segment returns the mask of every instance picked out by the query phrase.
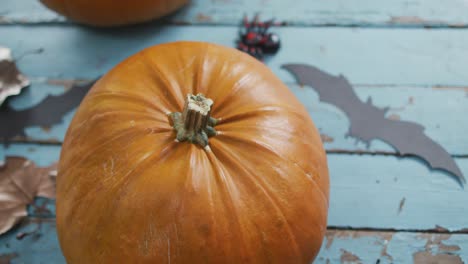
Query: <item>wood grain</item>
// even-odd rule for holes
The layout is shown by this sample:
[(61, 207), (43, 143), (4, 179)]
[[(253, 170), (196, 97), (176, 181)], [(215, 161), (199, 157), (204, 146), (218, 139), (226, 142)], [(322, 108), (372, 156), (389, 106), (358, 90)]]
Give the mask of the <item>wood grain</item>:
[[(230, 25), (237, 25), (244, 14), (252, 15), (258, 11), (266, 19), (274, 17), (279, 21), (296, 26), (340, 26), (397, 27), (467, 27), (468, 19), (466, 15), (468, 8), (466, 1), (460, 0), (454, 0), (444, 1), (442, 5), (439, 0), (417, 0), (409, 1), (405, 0), (385, 1), (360, 0), (350, 1), (336, 0), (320, 1), (298, 0), (290, 2), (285, 8), (283, 0), (192, 0), (192, 4), (174, 15), (166, 18), (165, 23), (189, 24)], [(3, 0), (0, 9), (0, 23), (7, 24), (15, 23), (22, 24), (53, 23), (69, 24), (64, 18), (48, 10), (37, 1)]]
[[(328, 154), (328, 160), (330, 172), (331, 192), (328, 225), (338, 227), (407, 230), (432, 230), (439, 227), (449, 231), (455, 231), (468, 230), (468, 221), (464, 214), (468, 211), (468, 192), (460, 187), (455, 180), (443, 172), (429, 170), (418, 158), (400, 158), (392, 156), (357, 155), (341, 154)], [(56, 146), (28, 144), (12, 144), (9, 148), (0, 147), (0, 155), (9, 156), (20, 155), (33, 161), (39, 166), (47, 166), (57, 161), (59, 157), (60, 146)], [(455, 158), (463, 173), (468, 174), (468, 158)]]
[[(283, 41), (283, 48), (273, 57), (266, 60), (267, 65), (284, 81), (294, 83), (293, 77), (279, 66), (286, 63), (302, 63), (311, 64), (333, 74), (343, 74), (354, 84), (372, 84), (442, 86), (468, 86), (468, 76), (464, 71), (468, 57), (466, 49), (468, 45), (468, 30), (388, 29), (315, 28), (282, 28), (277, 31)], [(42, 47), (42, 53), (23, 56), (17, 63), (22, 72), (29, 77), (68, 79), (93, 79), (101, 75), (129, 56), (149, 46), (166, 42), (183, 40), (206, 41), (233, 47), (237, 34), (237, 27), (181, 26), (165, 26), (145, 25), (143, 26), (109, 30), (98, 30), (73, 26), (37, 26), (33, 27), (15, 26), (0, 26), (1, 43), (11, 48), (16, 58)]]
[[(460, 156), (468, 155), (468, 138), (464, 136), (463, 131), (468, 131), (468, 123), (465, 116), (468, 111), (468, 88), (438, 87), (404, 86), (356, 85), (355, 89), (361, 100), (366, 101), (368, 97), (372, 98), (374, 103), (379, 107), (390, 106), (388, 117), (390, 118), (416, 122), (426, 127), (425, 133), (446, 148), (451, 155)], [(316, 92), (309, 87), (302, 87), (293, 83), (287, 85), (306, 107), (321, 133), (327, 152), (349, 152), (391, 154), (396, 152), (392, 147), (380, 141), (374, 140), (368, 150), (362, 142), (356, 143), (355, 139), (345, 137), (349, 125), (349, 121), (344, 113), (332, 105), (321, 103)], [(19, 110), (32, 107), (49, 95), (58, 95), (67, 91), (75, 81), (54, 80), (40, 81), (36, 80), (20, 97), (13, 98), (8, 102), (13, 108)], [(62, 123), (49, 127), (27, 127), (26, 132), (27, 138), (17, 138), (15, 142), (23, 142), (57, 144), (61, 143), (74, 112), (73, 110), (65, 115)]]
[[(441, 263), (462, 264), (468, 260), (468, 234), (451, 234), (383, 231), (343, 230), (329, 229), (326, 234), (321, 250), (314, 263), (320, 264), (341, 263), (347, 264), (370, 263), (388, 264), (393, 263), (406, 264), (412, 263), (416, 264)], [(0, 251), (0, 263), (26, 263), (30, 264), (49, 263), (60, 264), (65, 262), (58, 244), (54, 219), (28, 219), (19, 227), (12, 230), (1, 238)], [(17, 239), (18, 235), (28, 233), (21, 240)]]
[[(349, 125), (345, 115), (333, 106), (320, 103), (316, 93), (311, 89), (296, 85), (291, 75), (279, 68), (282, 63), (308, 63), (334, 74), (343, 74), (355, 85), (358, 96), (364, 100), (370, 95), (377, 107), (390, 106), (389, 118), (419, 122), (426, 127), (426, 133), (440, 143), (452, 154), (464, 173), (468, 176), (468, 123), (466, 118), (468, 94), (468, 77), (466, 70), (468, 39), (468, 3), (464, 0), (405, 0), (385, 1), (360, 0), (350, 1), (338, 0), (320, 1), (298, 0), (285, 6), (283, 0), (192, 0), (192, 5), (162, 21), (116, 30), (97, 30), (75, 25), (45, 8), (37, 1), (2, 0), (0, 7), (0, 43), (13, 49), (19, 68), (33, 79), (33, 85), (22, 95), (8, 102), (17, 109), (26, 109), (38, 103), (48, 94), (62, 94), (77, 79), (93, 79), (106, 72), (128, 56), (148, 46), (169, 41), (184, 40), (208, 41), (234, 47), (239, 21), (244, 14), (252, 15), (259, 10), (263, 19), (274, 17), (288, 26), (272, 29), (282, 37), (283, 47), (277, 55), (265, 61), (304, 103), (321, 132), (327, 148), (331, 178), (330, 228), (316, 263), (468, 263), (468, 221), (466, 217), (468, 193), (443, 172), (430, 170), (419, 159), (394, 156), (393, 148), (381, 142), (372, 142), (370, 149), (343, 137)], [(36, 199), (37, 203), (46, 207), (51, 213), (42, 215), (30, 207), (28, 212), (33, 217), (0, 239), (0, 263), (64, 263), (57, 240), (54, 222), (54, 200)], [(44, 167), (58, 161), (63, 136), (73, 114), (66, 114), (62, 124), (47, 128), (31, 127), (26, 129), (27, 136), (8, 146), (0, 146), (0, 162), (7, 156), (23, 156)], [(16, 235), (32, 232), (20, 240)]]

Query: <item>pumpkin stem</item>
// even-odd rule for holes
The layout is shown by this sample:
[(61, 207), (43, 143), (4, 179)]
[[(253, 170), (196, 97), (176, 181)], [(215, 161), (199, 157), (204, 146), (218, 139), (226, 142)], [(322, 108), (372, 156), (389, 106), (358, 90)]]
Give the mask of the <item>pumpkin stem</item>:
[(170, 113), (169, 115), (172, 120), (174, 129), (176, 132), (176, 139), (180, 142), (187, 141), (205, 147), (208, 145), (208, 137), (215, 136), (217, 131), (213, 128), (218, 121), (210, 116), (211, 108), (213, 101), (202, 94), (192, 95), (188, 93), (184, 108), (182, 113), (178, 112)]

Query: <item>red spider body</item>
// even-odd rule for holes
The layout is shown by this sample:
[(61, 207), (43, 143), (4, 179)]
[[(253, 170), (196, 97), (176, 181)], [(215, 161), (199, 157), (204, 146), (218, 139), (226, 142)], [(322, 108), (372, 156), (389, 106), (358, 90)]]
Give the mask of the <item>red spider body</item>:
[(265, 22), (259, 22), (258, 15), (256, 15), (252, 21), (248, 21), (248, 18), (245, 16), (243, 20), (243, 29), (239, 33), (239, 39), (237, 43), (237, 48), (242, 51), (247, 53), (259, 59), (263, 59), (264, 54), (273, 54), (277, 52), (280, 47), (280, 41), (279, 36), (273, 33), (269, 33), (268, 30), (273, 23), (273, 19)]

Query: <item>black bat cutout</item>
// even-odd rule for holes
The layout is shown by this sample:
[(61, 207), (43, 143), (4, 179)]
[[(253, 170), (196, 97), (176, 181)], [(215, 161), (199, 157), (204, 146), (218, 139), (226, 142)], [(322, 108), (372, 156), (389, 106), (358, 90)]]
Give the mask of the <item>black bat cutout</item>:
[(46, 127), (62, 122), (63, 115), (69, 112), (78, 106), (91, 87), (94, 85), (95, 81), (94, 81), (80, 85), (73, 85), (70, 90), (61, 95), (49, 95), (36, 106), (26, 109), (17, 111), (13, 109), (5, 104), (0, 108), (0, 133), (0, 137), (5, 145), (9, 143), (11, 139), (17, 136), (26, 136), (24, 130), (26, 127), (37, 126), (42, 126)]
[(294, 75), (298, 83), (309, 86), (318, 92), (320, 101), (334, 105), (346, 113), (350, 121), (350, 128), (346, 136), (350, 136), (362, 141), (369, 147), (370, 141), (374, 139), (381, 139), (395, 148), (400, 155), (408, 155), (417, 156), (424, 160), (434, 169), (440, 169), (448, 172), (455, 176), (457, 181), (463, 186), (466, 181), (460, 169), (447, 151), (440, 145), (424, 134), (424, 127), (418, 124), (412, 122), (392, 120), (384, 117), (389, 108), (378, 108), (372, 104), (370, 96), (365, 104), (356, 95), (352, 86), (349, 82), (343, 75), (335, 76), (329, 74), (313, 66), (301, 64), (287, 64), (281, 66)]

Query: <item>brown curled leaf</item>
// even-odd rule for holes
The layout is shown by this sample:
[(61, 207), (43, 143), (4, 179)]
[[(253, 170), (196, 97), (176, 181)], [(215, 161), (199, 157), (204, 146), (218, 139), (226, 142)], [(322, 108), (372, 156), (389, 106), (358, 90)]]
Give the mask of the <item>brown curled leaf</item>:
[(5, 47), (0, 46), (0, 106), (4, 102), (6, 98), (10, 96), (19, 94), (23, 88), (27, 87), (30, 83), (28, 79), (19, 71), (11, 55), (11, 50)]
[(56, 170), (56, 164), (46, 167), (36, 167), (33, 162), (21, 157), (8, 157), (4, 165), (0, 166), (0, 235), (6, 232), (27, 215), (26, 206), (32, 203), (35, 197), (38, 196), (49, 198), (55, 198), (55, 177), (51, 176), (50, 172)]

